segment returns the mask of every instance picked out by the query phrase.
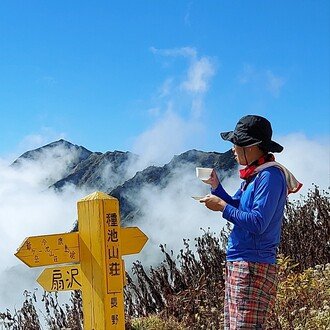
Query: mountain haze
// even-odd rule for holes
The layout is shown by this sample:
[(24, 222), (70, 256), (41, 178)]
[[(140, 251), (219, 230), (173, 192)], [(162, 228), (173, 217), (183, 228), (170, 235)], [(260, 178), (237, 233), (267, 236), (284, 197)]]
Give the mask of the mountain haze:
[(59, 159), (62, 155), (61, 151), (65, 150), (68, 152), (75, 154), (70, 165), (69, 170), (74, 167), (82, 161), (88, 158), (92, 152), (82, 146), (78, 146), (71, 143), (62, 139), (53, 142), (39, 148), (32, 150), (28, 151), (21, 155), (18, 159), (13, 162), (12, 166), (19, 166), (26, 161), (38, 161), (47, 153), (52, 153), (54, 158), (54, 159)]
[(48, 182), (49, 189), (54, 189), (60, 191), (68, 185), (78, 188), (82, 188), (91, 192), (97, 190), (103, 191), (116, 198), (120, 201), (122, 223), (132, 222), (135, 215), (139, 214), (139, 207), (135, 201), (141, 189), (147, 185), (156, 187), (161, 190), (166, 189), (172, 179), (174, 174), (181, 170), (184, 173), (195, 173), (195, 167), (211, 167), (216, 169), (220, 177), (228, 175), (227, 171), (231, 171), (236, 167), (236, 163), (232, 153), (230, 150), (224, 153), (190, 150), (178, 155), (175, 155), (170, 162), (162, 166), (149, 166), (141, 171), (133, 172), (134, 164), (139, 160), (139, 156), (129, 152), (117, 151), (97, 152), (93, 152), (82, 146), (78, 146), (62, 139), (33, 150), (28, 151), (19, 157), (11, 166), (22, 166), (28, 162), (39, 163), (43, 163), (43, 157), (50, 156), (55, 166), (62, 167), (64, 161), (64, 167), (56, 180), (52, 182)]
[(134, 217), (139, 211), (138, 205), (134, 205), (134, 195), (138, 195), (141, 187), (147, 184), (156, 186), (160, 189), (165, 189), (171, 180), (173, 175), (179, 169), (184, 167), (184, 171), (194, 173), (195, 171), (195, 167), (211, 167), (217, 169), (220, 174), (224, 176), (226, 171), (230, 171), (237, 166), (231, 150), (226, 152), (227, 153), (206, 152), (195, 150), (190, 150), (174, 157), (171, 161), (163, 166), (150, 166), (143, 170), (136, 173), (134, 177), (126, 181), (121, 185), (112, 190), (107, 191), (108, 194), (119, 199), (120, 203), (123, 222), (133, 220)]

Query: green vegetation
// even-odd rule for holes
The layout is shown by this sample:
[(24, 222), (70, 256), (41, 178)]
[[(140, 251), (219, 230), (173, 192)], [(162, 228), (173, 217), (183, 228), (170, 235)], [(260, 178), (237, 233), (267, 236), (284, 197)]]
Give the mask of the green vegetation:
[[(230, 228), (226, 227), (219, 235), (206, 231), (193, 242), (194, 248), (188, 240), (183, 241), (184, 246), (177, 257), (163, 245), (159, 246), (164, 256), (164, 261), (157, 267), (146, 270), (140, 262), (135, 263), (132, 270), (132, 277), (127, 275), (128, 282), (125, 292), (125, 306), (127, 318), (127, 329), (136, 330), (148, 329), (152, 330), (217, 329), (223, 329), (223, 305), (224, 287), (223, 268), (225, 260), (224, 248)], [(315, 187), (302, 202), (288, 203), (282, 229), (283, 234), (279, 252), (280, 283), (278, 288), (277, 303), (269, 321), (269, 329), (320, 330), (330, 329), (330, 206), (329, 191), (321, 192)], [(70, 303), (63, 308), (57, 304), (56, 295), (45, 294), (43, 298), (46, 309), (45, 318), (50, 329), (59, 329), (63, 328), (82, 329), (83, 318), (80, 292), (73, 292)], [(6, 320), (8, 329), (40, 329), (39, 317), (34, 308), (34, 296), (27, 293), (23, 307), (12, 315), (8, 311), (0, 315), (0, 319)]]

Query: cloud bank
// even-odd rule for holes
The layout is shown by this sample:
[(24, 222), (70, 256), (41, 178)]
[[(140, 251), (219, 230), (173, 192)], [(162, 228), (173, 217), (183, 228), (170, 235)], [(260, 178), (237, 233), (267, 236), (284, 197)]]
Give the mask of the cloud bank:
[[(72, 187), (68, 186), (60, 194), (48, 189), (49, 178), (57, 179), (56, 169), (65, 169), (70, 158), (70, 153), (65, 157), (56, 158), (52, 154), (44, 153), (40, 162), (28, 162), (20, 168), (9, 167), (1, 160), (0, 165), (0, 228), (2, 235), (2, 252), (0, 256), (0, 310), (18, 308), (23, 301), (22, 293), (25, 289), (32, 291), (37, 287), (36, 278), (41, 273), (41, 269), (30, 269), (15, 258), (14, 253), (25, 237), (29, 236), (65, 232), (70, 231), (77, 217), (76, 204), (79, 199), (87, 195), (90, 191), (77, 190)], [(148, 235), (149, 241), (140, 254), (125, 258), (128, 271), (134, 259), (142, 260), (145, 266), (157, 264), (162, 258), (158, 244), (166, 244), (168, 249), (177, 253), (183, 246), (182, 239), (187, 238), (191, 239), (202, 234), (201, 228), (218, 233), (225, 223), (220, 213), (207, 210), (203, 205), (195, 201), (191, 196), (207, 194), (209, 190), (208, 186), (195, 177), (194, 171), (189, 167), (183, 165), (171, 172), (171, 179), (165, 189), (146, 184), (142, 186), (139, 195), (134, 198), (143, 215), (137, 219), (136, 225)], [(293, 134), (276, 138), (285, 148), (283, 154), (277, 155), (277, 160), (291, 170), (298, 179), (305, 184), (300, 194), (306, 195), (308, 189), (315, 183), (325, 190), (329, 185), (330, 162), (329, 155), (329, 144), (327, 140), (322, 141), (309, 139), (304, 134)], [(165, 142), (156, 138), (163, 124), (166, 128), (166, 123), (160, 122), (158, 127), (148, 133), (148, 138), (154, 141), (154, 146), (162, 150)], [(233, 177), (224, 179), (223, 184), (229, 193), (233, 194), (239, 186), (239, 179), (236, 173)], [(178, 121), (178, 129), (185, 124)], [(300, 195), (296, 194), (291, 197), (297, 200)], [(45, 171), (40, 170), (40, 163)]]
[[(41, 269), (30, 269), (19, 261), (14, 255), (17, 249), (26, 237), (30, 236), (66, 232), (70, 231), (77, 217), (76, 212), (76, 204), (87, 192), (76, 190), (72, 187), (67, 187), (62, 194), (58, 194), (51, 190), (47, 189), (48, 185), (58, 179), (64, 172), (66, 167), (75, 155), (63, 149), (60, 153), (64, 157), (57, 157), (52, 153), (42, 153), (37, 161), (28, 161), (23, 163), (21, 167), (10, 167), (4, 161), (0, 159), (0, 225), (2, 252), (0, 256), (0, 312), (8, 308), (19, 307), (23, 301), (22, 292), (26, 289), (32, 291), (38, 286), (35, 280)], [(57, 149), (54, 153), (61, 151)]]
[(299, 193), (290, 195), (290, 199), (299, 199), (300, 195), (306, 196), (309, 189), (311, 189), (313, 184), (318, 185), (323, 190), (330, 188), (330, 149), (329, 138), (323, 139), (312, 139), (301, 133), (293, 133), (289, 135), (277, 138), (280, 144), (284, 145), (284, 151), (280, 154), (276, 155), (276, 159), (289, 169), (299, 181), (303, 183), (303, 186)]

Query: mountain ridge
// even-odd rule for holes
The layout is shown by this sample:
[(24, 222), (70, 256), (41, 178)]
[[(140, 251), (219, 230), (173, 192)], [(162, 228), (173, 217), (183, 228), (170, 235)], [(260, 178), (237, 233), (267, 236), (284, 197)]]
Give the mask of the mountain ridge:
[(219, 177), (228, 175), (237, 165), (231, 150), (223, 153), (215, 152), (206, 152), (194, 149), (189, 150), (177, 155), (174, 155), (168, 163), (159, 166), (151, 165), (141, 170), (132, 173), (131, 166), (139, 160), (140, 156), (134, 154), (128, 151), (107, 151), (104, 153), (91, 151), (82, 146), (75, 145), (65, 140), (60, 139), (39, 148), (28, 151), (23, 154), (15, 160), (12, 166), (20, 166), (26, 161), (39, 162), (44, 155), (51, 155), (51, 160), (56, 162), (61, 162), (61, 156), (68, 154), (72, 154), (72, 161), (68, 162), (68, 169), (61, 178), (47, 188), (61, 191), (67, 185), (72, 185), (77, 188), (85, 188), (90, 191), (101, 190), (118, 199), (120, 203), (122, 222), (127, 223), (133, 222), (135, 216), (139, 213), (139, 209), (134, 203), (134, 196), (140, 192), (141, 188), (146, 185), (150, 185), (155, 186), (160, 189), (165, 189), (168, 185), (174, 173), (184, 167), (184, 169), (190, 173), (194, 173), (196, 167), (211, 167), (217, 170)]

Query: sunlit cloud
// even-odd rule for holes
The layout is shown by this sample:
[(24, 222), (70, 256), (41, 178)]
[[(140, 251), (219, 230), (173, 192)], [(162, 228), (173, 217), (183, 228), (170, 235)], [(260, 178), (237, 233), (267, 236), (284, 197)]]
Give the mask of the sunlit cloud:
[(191, 141), (193, 141), (204, 131), (203, 122), (201, 118), (204, 111), (204, 97), (210, 87), (212, 77), (216, 74), (216, 68), (215, 61), (206, 56), (198, 56), (196, 49), (191, 47), (185, 47), (169, 49), (158, 49), (152, 46), (151, 50), (155, 55), (163, 57), (182, 57), (186, 59), (186, 69), (175, 76), (167, 77), (161, 86), (156, 92), (156, 96), (153, 100), (153, 104), (147, 111), (155, 120), (147, 130), (135, 138), (133, 146), (133, 152), (137, 154), (141, 155), (140, 161), (135, 164), (137, 170), (148, 165), (163, 164), (170, 160), (173, 155), (184, 151)]
[(215, 73), (215, 67), (211, 60), (207, 57), (203, 57), (198, 60), (192, 62), (188, 70), (187, 78), (181, 85), (182, 88), (187, 91), (197, 93), (204, 93), (208, 90), (209, 86), (209, 82), (212, 77)]
[(195, 58), (197, 56), (197, 52), (195, 48), (191, 47), (186, 47), (167, 49), (159, 49), (154, 47), (150, 47), (151, 52), (154, 54), (163, 56), (176, 57), (180, 56), (181, 57)]
[(39, 132), (30, 134), (24, 137), (20, 143), (19, 142), (18, 148), (19, 150), (24, 152), (27, 150), (31, 150), (37, 148), (41, 146), (60, 139), (64, 139), (67, 137), (65, 132), (58, 132), (53, 129), (54, 128), (48, 127), (42, 127)]
[(158, 117), (160, 115), (161, 111), (159, 107), (155, 107), (148, 109), (148, 114), (153, 117)]
[(77, 217), (76, 204), (79, 199), (87, 195), (87, 190), (78, 190), (72, 186), (67, 186), (62, 193), (57, 193), (52, 190), (48, 189), (49, 184), (53, 183), (67, 173), (68, 169), (76, 154), (70, 149), (55, 148), (51, 151), (41, 152), (36, 160), (26, 160), (18, 167), (11, 167), (4, 161), (0, 159), (0, 230), (2, 234), (2, 248), (0, 256), (0, 312), (7, 308), (20, 307), (23, 301), (23, 290), (33, 291), (38, 286), (35, 280), (38, 272), (23, 265), (13, 254), (25, 238), (31, 236), (67, 232), (71, 230)]
[(303, 185), (303, 186), (299, 193), (290, 195), (290, 198), (295, 199), (299, 199), (299, 195), (307, 195), (308, 190), (312, 188), (312, 184), (316, 184), (322, 189), (328, 189), (330, 186), (330, 152), (329, 141), (325, 140), (312, 139), (301, 133), (293, 133), (286, 136), (279, 137), (277, 141), (285, 147), (282, 153), (276, 155), (277, 160), (287, 167)]
[(191, 12), (192, 2), (191, 2), (189, 3), (188, 3), (186, 11), (184, 17), (184, 22), (186, 26), (191, 26)]
[(200, 126), (198, 122), (185, 120), (171, 109), (171, 105), (169, 105), (168, 109), (163, 116), (160, 117), (150, 128), (137, 137), (133, 146), (133, 152), (140, 155), (140, 160), (135, 164), (138, 168), (136, 171), (150, 165), (162, 165), (170, 160), (173, 155), (184, 151), (186, 142), (200, 130)]
[[(166, 57), (185, 57), (189, 59), (187, 72), (185, 80), (181, 82), (180, 87), (184, 90), (189, 92), (198, 93), (205, 93), (208, 89), (210, 80), (214, 75), (216, 71), (216, 66), (214, 62), (211, 58), (204, 56), (198, 58), (196, 49), (189, 47), (185, 47), (169, 49), (157, 49), (151, 46), (151, 51), (155, 54), (160, 55)], [(162, 89), (164, 90), (166, 95), (168, 94), (169, 86), (173, 79), (166, 79), (163, 85)], [(164, 95), (164, 92), (161, 94)]]
[(242, 71), (238, 76), (238, 80), (240, 84), (246, 84), (252, 81), (256, 75), (255, 70), (253, 66), (248, 64), (244, 64), (243, 70)]
[(248, 64), (245, 64), (241, 73), (239, 74), (237, 79), (240, 84), (245, 85), (251, 84), (261, 88), (266, 91), (270, 93), (274, 97), (279, 97), (282, 89), (286, 82), (285, 78), (275, 73), (271, 70), (267, 70), (257, 69), (252, 65)]
[(173, 87), (173, 78), (167, 78), (159, 89), (159, 97), (162, 98), (166, 96), (170, 95), (171, 92)]
[(284, 78), (274, 74), (272, 71), (268, 70), (267, 70), (266, 74), (267, 82), (266, 86), (268, 91), (275, 97), (278, 97), (280, 94), (280, 92), (285, 83), (285, 79)]
[[(167, 77), (164, 81), (160, 88), (158, 88), (157, 96), (154, 101), (155, 104), (150, 109), (157, 109), (157, 114), (163, 114), (163, 120), (168, 121), (168, 110), (169, 104), (171, 108), (170, 112), (174, 114), (176, 117), (186, 121), (188, 123), (179, 131), (184, 132), (186, 127), (202, 127), (202, 115), (205, 110), (204, 105), (204, 98), (211, 85), (212, 78), (216, 73), (216, 61), (210, 57), (206, 56), (199, 56), (196, 49), (191, 47), (186, 47), (167, 49), (158, 49), (152, 46), (151, 50), (155, 55), (165, 57), (181, 57), (186, 58), (186, 69), (175, 76)], [(176, 141), (179, 145), (183, 144), (180, 139), (181, 133), (176, 131)], [(137, 140), (143, 140), (143, 137), (138, 137)], [(154, 125), (159, 127), (159, 121)], [(154, 112), (147, 111), (153, 116)], [(190, 138), (185, 135), (185, 138)], [(199, 129), (199, 132), (203, 131)]]

